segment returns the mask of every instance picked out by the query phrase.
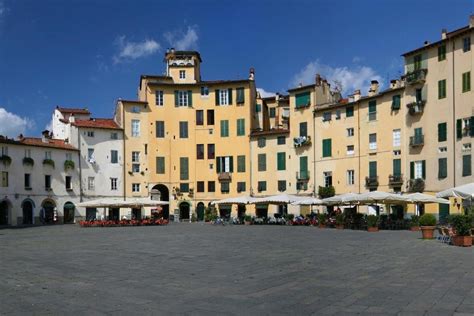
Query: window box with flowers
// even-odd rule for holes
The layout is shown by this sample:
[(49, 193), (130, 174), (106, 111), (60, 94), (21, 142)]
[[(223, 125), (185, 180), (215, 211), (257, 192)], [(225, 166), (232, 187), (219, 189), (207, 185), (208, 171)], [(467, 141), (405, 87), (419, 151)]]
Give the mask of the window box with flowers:
[(65, 170), (69, 170), (69, 169), (71, 170), (75, 168), (75, 164), (74, 161), (70, 160), (65, 160), (64, 165)]
[(52, 167), (53, 168), (55, 168), (55, 164), (53, 160), (51, 159), (44, 159), (43, 161), (43, 165), (48, 165)]
[(10, 156), (6, 155), (2, 155), (1, 157), (0, 155), (0, 160), (3, 164), (7, 166), (11, 164), (12, 160)]
[(24, 157), (23, 160), (23, 165), (33, 166), (34, 164), (34, 159), (30, 157)]

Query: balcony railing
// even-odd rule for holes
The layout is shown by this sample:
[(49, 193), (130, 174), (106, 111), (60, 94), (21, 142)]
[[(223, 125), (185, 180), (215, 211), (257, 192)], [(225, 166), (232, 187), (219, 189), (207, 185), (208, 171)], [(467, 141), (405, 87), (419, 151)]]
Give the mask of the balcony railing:
[(300, 147), (307, 146), (311, 145), (311, 137), (309, 136), (299, 136), (294, 138), (294, 147)]
[(399, 185), (403, 184), (403, 175), (401, 174), (396, 174), (394, 175), (389, 175), (389, 185)]
[(405, 82), (406, 80), (407, 84), (415, 84), (423, 82), (425, 82), (427, 73), (427, 69), (419, 69), (408, 73), (404, 76)]
[(379, 184), (378, 180), (378, 176), (373, 176), (371, 177), (366, 177), (366, 187), (377, 187)]
[(423, 192), (425, 188), (425, 183), (424, 179), (420, 178), (415, 178), (417, 179), (410, 179), (409, 183), (408, 184), (408, 191), (411, 192)]
[(309, 172), (307, 169), (306, 171), (302, 171), (296, 172), (296, 176), (297, 180), (306, 181), (310, 180), (309, 179)]
[(426, 101), (424, 100), (419, 100), (407, 104), (407, 108), (409, 109), (409, 113), (412, 115), (418, 114), (423, 112)]
[(218, 179), (220, 182), (224, 182), (225, 181), (230, 182), (231, 180), (231, 173), (229, 172), (222, 172), (218, 174)]
[(414, 136), (411, 136), (410, 139), (410, 146), (413, 147), (423, 146), (424, 144), (424, 135), (418, 135)]

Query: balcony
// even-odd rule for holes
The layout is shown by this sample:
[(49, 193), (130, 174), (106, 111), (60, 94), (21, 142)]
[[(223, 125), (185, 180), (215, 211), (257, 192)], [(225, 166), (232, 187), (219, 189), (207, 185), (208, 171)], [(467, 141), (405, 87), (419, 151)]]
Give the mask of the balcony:
[(222, 173), (218, 173), (218, 180), (221, 182), (230, 182), (231, 180), (231, 173), (229, 172), (220, 172)]
[(370, 177), (366, 177), (366, 187), (370, 188), (377, 187), (379, 184), (378, 180), (378, 176), (374, 176)]
[(309, 179), (309, 172), (307, 169), (306, 171), (302, 171), (296, 172), (296, 177), (298, 181), (308, 181)]
[(424, 144), (424, 135), (417, 135), (415, 136), (411, 136), (410, 139), (410, 146), (412, 147), (416, 147), (423, 146)]
[(415, 115), (423, 112), (426, 101), (424, 100), (419, 100), (407, 104), (407, 108), (409, 109), (409, 114), (411, 115)]
[(427, 71), (429, 70), (425, 69), (419, 69), (411, 72), (407, 73), (404, 77), (406, 83), (412, 85), (419, 83), (424, 83), (426, 79)]
[(425, 182), (423, 179), (419, 178), (415, 179), (410, 179), (409, 183), (408, 184), (408, 191), (411, 192), (423, 192), (425, 188)]
[(403, 175), (401, 174), (396, 174), (394, 175), (389, 175), (389, 185), (402, 185), (403, 183)]
[(311, 137), (309, 136), (299, 136), (294, 138), (294, 146), (295, 148), (298, 147), (310, 146), (311, 144)]

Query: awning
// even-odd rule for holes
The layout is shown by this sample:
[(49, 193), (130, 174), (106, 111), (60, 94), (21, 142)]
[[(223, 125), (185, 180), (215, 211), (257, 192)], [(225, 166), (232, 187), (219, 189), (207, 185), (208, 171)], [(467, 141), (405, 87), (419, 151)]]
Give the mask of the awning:
[(126, 198), (125, 200), (122, 198), (104, 198), (100, 199), (82, 202), (77, 204), (77, 206), (82, 207), (117, 208), (132, 208), (151, 207), (161, 205), (165, 205), (170, 204), (166, 201), (161, 201), (153, 200), (149, 198)]
[(462, 185), (439, 192), (439, 193), (435, 196), (440, 198), (459, 197), (465, 199), (474, 199), (474, 183), (470, 183), (468, 184)]
[(403, 196), (409, 204), (410, 203), (421, 204), (434, 203), (445, 204), (449, 204), (449, 200), (447, 200), (442, 198), (438, 198), (434, 196), (426, 194), (420, 193), (414, 193), (406, 195)]
[(309, 197), (296, 201), (290, 204), (295, 205), (319, 205), (323, 204), (322, 200), (321, 200), (317, 198), (312, 197)]
[(253, 203), (258, 203), (277, 204), (284, 204), (293, 203), (308, 197), (302, 196), (293, 195), (285, 194), (278, 194), (280, 195), (275, 195), (269, 196), (267, 197), (255, 198)]
[(254, 203), (252, 202), (256, 199), (254, 197), (250, 196), (242, 196), (238, 197), (232, 197), (224, 199), (213, 201), (211, 203), (212, 205), (229, 204), (237, 204), (244, 205)]

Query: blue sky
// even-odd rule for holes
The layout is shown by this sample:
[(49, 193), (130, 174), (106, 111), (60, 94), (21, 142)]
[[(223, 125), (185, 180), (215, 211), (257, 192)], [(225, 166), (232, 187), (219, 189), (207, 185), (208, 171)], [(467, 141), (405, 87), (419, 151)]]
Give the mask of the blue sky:
[(437, 41), (442, 27), (451, 30), (465, 26), (474, 10), (474, 0), (440, 0), (292, 1), (188, 1), (54, 0), (0, 0), (0, 133), (15, 137), (21, 132), (34, 136), (45, 128), (56, 105), (72, 107), (88, 107), (96, 117), (112, 117), (116, 98), (135, 99), (140, 74), (160, 74), (164, 71), (163, 54), (167, 47), (199, 50), (203, 59), (202, 74), (204, 80), (247, 78), (249, 67), (255, 67), (257, 86), (268, 92), (284, 92), (290, 87), (313, 80), (315, 72), (320, 72), (331, 80), (341, 79), (345, 93), (361, 87), (364, 94), (370, 79), (377, 79), (384, 83), (400, 75), (402, 68), (401, 53), (422, 46), (424, 40)]

